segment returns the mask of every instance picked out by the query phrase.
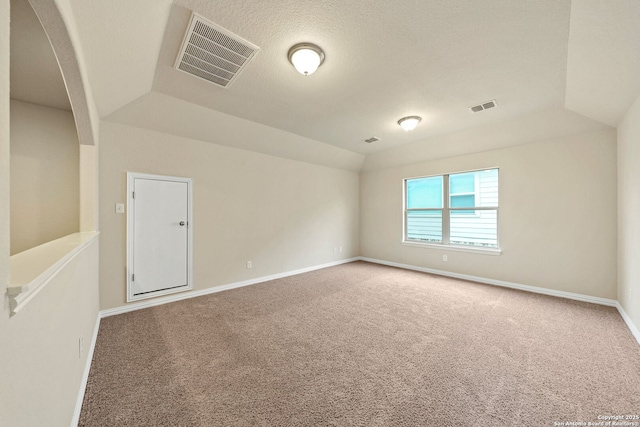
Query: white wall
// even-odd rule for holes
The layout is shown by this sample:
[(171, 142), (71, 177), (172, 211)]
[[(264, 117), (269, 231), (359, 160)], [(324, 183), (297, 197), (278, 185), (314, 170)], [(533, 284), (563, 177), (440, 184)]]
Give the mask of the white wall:
[[(125, 305), (126, 215), (115, 214), (114, 204), (126, 201), (126, 171), (187, 177), (193, 178), (194, 216), (194, 289), (198, 290), (327, 263), (356, 256), (359, 252), (359, 180), (357, 172), (330, 168), (146, 130), (103, 121), (100, 133), (99, 179), (101, 244), (100, 253), (100, 302), (102, 310)], [(245, 268), (247, 259), (254, 262), (251, 270)], [(344, 252), (335, 254), (332, 248), (341, 246)]]
[(640, 177), (640, 97), (638, 97), (618, 127), (618, 300), (636, 327), (640, 329), (640, 193), (639, 189)]
[(47, 242), (79, 231), (79, 143), (73, 114), (68, 111), (36, 105), (11, 99), (11, 185), (11, 255)]
[[(615, 131), (605, 130), (570, 137), (438, 160), (365, 172), (361, 176), (361, 256), (486, 278), (612, 299), (616, 298), (616, 156)], [(403, 178), (487, 168), (500, 167), (499, 183), (500, 187), (499, 236), (502, 254), (497, 256), (401, 245), (403, 225)], [(448, 254), (448, 262), (442, 262), (442, 254)]]

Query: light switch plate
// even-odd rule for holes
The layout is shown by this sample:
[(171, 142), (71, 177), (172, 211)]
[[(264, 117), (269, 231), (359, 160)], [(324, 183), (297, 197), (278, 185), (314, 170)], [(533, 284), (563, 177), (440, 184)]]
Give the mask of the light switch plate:
[(115, 208), (115, 212), (119, 214), (124, 214), (125, 212), (125, 205), (122, 203), (116, 203)]

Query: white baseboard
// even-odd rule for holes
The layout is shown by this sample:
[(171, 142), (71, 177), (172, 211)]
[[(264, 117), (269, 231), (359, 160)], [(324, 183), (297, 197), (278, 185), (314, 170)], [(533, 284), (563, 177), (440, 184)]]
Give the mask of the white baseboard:
[[(192, 291), (168, 296), (100, 311), (99, 317), (102, 318), (191, 298), (251, 285), (312, 271), (360, 260), (373, 263), (450, 277), (525, 291), (575, 300), (602, 305), (616, 307), (620, 313), (633, 335), (640, 344), (640, 333), (620, 304), (615, 300), (533, 286), (475, 276), (393, 262), (365, 257), (355, 257), (338, 261), (291, 271), (228, 284), (197, 291)], [(93, 353), (98, 325), (97, 324), (94, 339), (90, 352)], [(83, 386), (86, 386), (86, 378)], [(88, 377), (88, 368), (86, 373)]]
[(273, 275), (228, 284), (207, 289), (180, 294), (143, 302), (130, 304), (112, 309), (100, 311), (97, 318), (90, 346), (88, 352), (84, 371), (72, 420), (71, 427), (77, 427), (79, 420), (98, 334), (101, 318), (195, 297), (251, 285), (347, 263), (359, 260), (384, 265), (450, 277), (531, 292), (608, 306), (616, 307), (635, 339), (640, 345), (640, 331), (633, 322), (619, 302), (614, 300), (538, 287), (462, 274), (441, 270), (427, 268), (364, 257), (357, 257), (305, 268)]
[(480, 277), (427, 268), (375, 259), (360, 256), (359, 260), (395, 267), (434, 274), (482, 283), (547, 295), (608, 306), (617, 307), (618, 302), (615, 300), (574, 293), (545, 288)]
[(90, 371), (92, 361), (97, 339), (101, 316), (98, 314), (94, 328), (93, 334), (90, 346), (88, 350), (85, 366), (75, 407), (71, 424), (71, 427), (77, 427), (81, 413), (82, 406)]
[(633, 322), (619, 302), (616, 302), (616, 307), (632, 334), (635, 338), (637, 341), (639, 345), (640, 343), (640, 331)]
[(100, 317), (102, 318), (165, 304), (177, 301), (196, 297), (233, 289), (291, 276), (355, 261), (360, 259), (356, 257), (319, 265), (304, 268), (292, 271), (261, 277), (200, 290), (181, 293), (137, 303), (133, 303), (110, 309), (100, 311)]
[(640, 345), (640, 330), (636, 326), (618, 301), (614, 300), (573, 293), (538, 287), (485, 278), (474, 276), (427, 268), (363, 257), (359, 257), (359, 260), (390, 266), (411, 270), (434, 274), (488, 284), (516, 289), (536, 293), (591, 303), (608, 306), (616, 307), (621, 316), (632, 334)]

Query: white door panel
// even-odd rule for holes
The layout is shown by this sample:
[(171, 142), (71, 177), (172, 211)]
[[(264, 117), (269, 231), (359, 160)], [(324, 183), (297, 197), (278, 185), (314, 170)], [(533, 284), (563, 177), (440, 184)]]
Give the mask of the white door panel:
[(128, 300), (141, 299), (191, 288), (190, 273), (190, 180), (180, 178), (162, 177), (138, 174), (129, 174), (130, 198), (128, 218)]

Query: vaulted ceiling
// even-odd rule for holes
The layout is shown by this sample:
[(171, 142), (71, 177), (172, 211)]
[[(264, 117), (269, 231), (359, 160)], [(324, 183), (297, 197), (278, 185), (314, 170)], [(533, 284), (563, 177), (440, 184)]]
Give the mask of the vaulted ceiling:
[[(366, 155), (372, 158), (386, 157), (385, 150), (405, 150), (419, 144), (426, 156), (441, 157), (529, 142), (534, 134), (537, 140), (611, 126), (615, 127), (640, 91), (640, 4), (633, 0), (546, 0), (528, 1), (406, 0), (359, 2), (328, 0), (282, 0), (276, 3), (257, 0), (212, 1), (202, 0), (70, 0), (87, 76), (101, 119), (186, 137), (349, 169), (359, 169)], [(173, 68), (192, 10), (261, 48), (256, 57), (229, 87), (224, 89)], [(287, 49), (299, 42), (314, 42), (326, 52), (326, 61), (312, 76), (299, 75), (287, 60)], [(28, 99), (41, 92), (37, 82), (14, 84), (14, 76), (28, 76), (13, 65), (27, 49), (12, 37), (12, 97)], [(416, 130), (404, 133), (396, 121), (407, 114), (424, 117)], [(498, 107), (475, 114), (468, 107), (493, 99), (497, 100)], [(28, 30), (18, 36), (34, 43), (40, 40)], [(369, 145), (362, 140), (375, 135), (381, 140)], [(37, 69), (38, 65), (23, 61), (22, 67)]]

